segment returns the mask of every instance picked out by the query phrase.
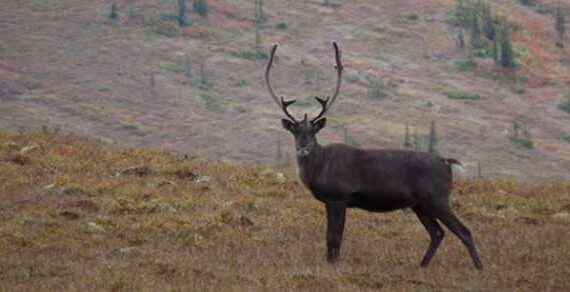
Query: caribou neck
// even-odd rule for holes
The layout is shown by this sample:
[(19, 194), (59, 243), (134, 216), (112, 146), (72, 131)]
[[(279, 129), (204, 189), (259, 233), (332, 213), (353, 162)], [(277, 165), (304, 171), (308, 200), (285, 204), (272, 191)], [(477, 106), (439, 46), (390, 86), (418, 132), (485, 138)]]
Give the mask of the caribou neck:
[(297, 161), (301, 179), (302, 179), (305, 185), (309, 186), (310, 182), (315, 177), (319, 174), (321, 167), (323, 159), (323, 149), (320, 144), (316, 143), (316, 144), (311, 151), (308, 156), (303, 157), (301, 156), (297, 156)]

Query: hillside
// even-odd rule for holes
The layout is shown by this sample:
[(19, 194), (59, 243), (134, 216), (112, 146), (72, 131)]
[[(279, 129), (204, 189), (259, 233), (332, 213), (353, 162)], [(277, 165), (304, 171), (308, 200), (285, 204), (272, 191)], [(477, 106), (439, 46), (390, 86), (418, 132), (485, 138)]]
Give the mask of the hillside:
[[(312, 96), (331, 94), (334, 81), (331, 41), (337, 40), (344, 52), (345, 78), (340, 99), (329, 115), (329, 125), (321, 135), (321, 142), (342, 141), (345, 130), (364, 147), (401, 148), (406, 121), (424, 137), (431, 121), (436, 120), (440, 154), (457, 158), (466, 164), (467, 175), (474, 175), (479, 160), (485, 176), (514, 176), (529, 179), (570, 179), (570, 115), (556, 108), (570, 85), (570, 51), (554, 47), (553, 16), (548, 13), (557, 1), (541, 1), (541, 7), (527, 7), (514, 0), (486, 1), (518, 29), (512, 36), (519, 65), (515, 73), (496, 70), (489, 58), (476, 58), (477, 69), (461, 71), (456, 68), (456, 62), (466, 59), (466, 52), (456, 49), (457, 29), (446, 22), (448, 11), (456, 5), (450, 0), (342, 1), (340, 7), (327, 7), (320, 1), (267, 1), (264, 7), (267, 20), (260, 29), (260, 47), (266, 48), (273, 43), (280, 43), (278, 66), (274, 73), (275, 85), (280, 94), (301, 99), (293, 110), (298, 114), (317, 111)], [(176, 1), (119, 1), (120, 20), (112, 22), (108, 17), (110, 6), (107, 1), (69, 0), (8, 1), (0, 12), (0, 125), (13, 130), (57, 128), (95, 137), (123, 145), (148, 146), (217, 159), (274, 162), (277, 139), (281, 137), (285, 149), (291, 149), (291, 137), (279, 127), (280, 112), (269, 98), (263, 82), (264, 59), (256, 59), (253, 1), (235, 0), (211, 0), (208, 21), (191, 15), (192, 26), (179, 28), (172, 14), (176, 12)], [(514, 121), (522, 122), (529, 130), (535, 146), (529, 150), (510, 141)], [(479, 100), (455, 100), (444, 95), (450, 91), (485, 97)], [(368, 97), (371, 84), (381, 84), (381, 98)], [(186, 54), (191, 64), (191, 79), (184, 77)], [(570, 16), (570, 6), (562, 7)]]
[(263, 165), (240, 165), (232, 163), (185, 158), (169, 152), (138, 148), (122, 148), (66, 133), (36, 132), (23, 135), (0, 131), (0, 274), (0, 289), (4, 291), (29, 290), (162, 290), (239, 291), (304, 289), (313, 291), (390, 289), (395, 290), (569, 290), (570, 242), (570, 184), (562, 182), (530, 186), (507, 180), (461, 180), (456, 182), (452, 200), (453, 207), (472, 231), (486, 269), (477, 273), (459, 240), (448, 233), (430, 266), (424, 270), (419, 267), (419, 262), (428, 244), (428, 235), (414, 215), (401, 213), (375, 214), (354, 210), (349, 210), (341, 259), (337, 265), (327, 264), (325, 257), (325, 222), (324, 207), (310, 196), (298, 182), (292, 169), (279, 170)]

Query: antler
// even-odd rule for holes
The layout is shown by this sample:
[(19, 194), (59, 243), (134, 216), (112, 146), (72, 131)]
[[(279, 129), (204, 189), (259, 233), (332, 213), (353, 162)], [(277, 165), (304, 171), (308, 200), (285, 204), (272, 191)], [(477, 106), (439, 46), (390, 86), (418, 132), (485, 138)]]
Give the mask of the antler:
[(341, 61), (341, 51), (338, 46), (337, 42), (333, 42), (333, 46), (335, 51), (336, 66), (335, 67), (337, 70), (337, 81), (334, 94), (333, 94), (332, 98), (328, 97), (324, 99), (317, 97), (316, 98), (319, 103), (322, 107), (321, 111), (316, 117), (311, 120), (311, 122), (315, 122), (327, 112), (335, 101), (340, 91), (342, 76), (343, 67)]
[(271, 86), (270, 72), (273, 66), (274, 58), (276, 50), (278, 46), (277, 43), (270, 48), (270, 57), (266, 68), (265, 77), (266, 84), (269, 92), (272, 98), (284, 112), (292, 121), (297, 122), (293, 115), (288, 112), (287, 107), (296, 102), (295, 99), (288, 101), (284, 101), (283, 95), (279, 98), (275, 92), (272, 85)]

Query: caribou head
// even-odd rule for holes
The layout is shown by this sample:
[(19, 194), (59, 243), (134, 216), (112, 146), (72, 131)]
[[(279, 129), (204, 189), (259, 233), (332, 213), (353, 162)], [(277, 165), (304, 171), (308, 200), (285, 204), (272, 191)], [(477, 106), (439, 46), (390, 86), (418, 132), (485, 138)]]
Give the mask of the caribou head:
[(316, 117), (309, 119), (305, 113), (303, 120), (298, 120), (288, 111), (288, 107), (296, 102), (296, 99), (289, 100), (285, 100), (283, 96), (278, 97), (271, 83), (270, 73), (274, 65), (274, 59), (276, 50), (278, 46), (277, 43), (270, 48), (270, 55), (265, 74), (265, 80), (270, 94), (273, 99), (283, 111), (288, 118), (282, 119), (282, 126), (294, 135), (297, 153), (298, 157), (304, 157), (308, 156), (317, 144), (316, 135), (326, 124), (326, 118), (322, 116), (328, 111), (338, 96), (340, 89), (343, 68), (341, 62), (341, 52), (336, 42), (333, 42), (335, 53), (337, 76), (336, 88), (332, 97), (320, 98), (322, 97), (315, 97), (318, 102), (321, 106), (321, 111)]

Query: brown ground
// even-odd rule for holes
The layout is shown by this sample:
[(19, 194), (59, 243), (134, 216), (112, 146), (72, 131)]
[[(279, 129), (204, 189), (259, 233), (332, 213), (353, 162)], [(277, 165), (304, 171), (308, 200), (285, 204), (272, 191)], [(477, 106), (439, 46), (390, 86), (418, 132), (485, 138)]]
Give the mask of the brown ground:
[(262, 165), (245, 165), (188, 159), (166, 152), (137, 148), (127, 149), (103, 145), (93, 140), (49, 133), (11, 134), (0, 131), (0, 291), (73, 290), (140, 290), (242, 291), (271, 290), (345, 291), (382, 289), (400, 291), (450, 290), (505, 291), (568, 291), (570, 287), (570, 185), (566, 182), (530, 186), (511, 180), (457, 181), (451, 205), (472, 231), (485, 266), (485, 271), (476, 272), (461, 242), (448, 232), (431, 265), (423, 270), (418, 265), (428, 244), (428, 235), (415, 217), (398, 212), (378, 215), (350, 209), (340, 263), (332, 265), (325, 261), (325, 209), (299, 185), (293, 171), (286, 168), (284, 172)]

